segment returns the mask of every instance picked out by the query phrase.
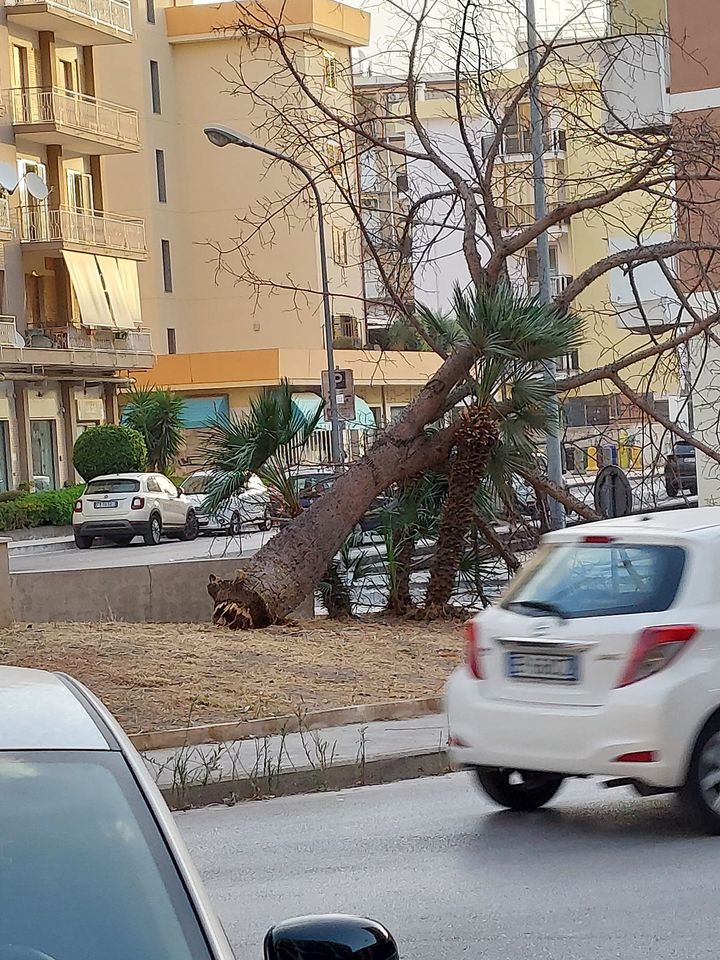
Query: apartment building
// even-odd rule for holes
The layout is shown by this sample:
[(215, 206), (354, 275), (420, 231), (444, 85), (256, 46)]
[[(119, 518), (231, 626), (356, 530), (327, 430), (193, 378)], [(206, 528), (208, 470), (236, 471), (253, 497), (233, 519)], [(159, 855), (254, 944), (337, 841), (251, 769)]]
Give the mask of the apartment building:
[[(95, 59), (98, 78), (114, 98), (126, 98), (137, 110), (143, 152), (113, 156), (104, 161), (106, 201), (127, 216), (145, 220), (149, 259), (138, 266), (143, 320), (150, 329), (157, 358), (153, 369), (136, 380), (174, 388), (186, 397), (186, 423), (191, 431), (203, 427), (215, 410), (243, 412), (260, 389), (287, 379), (307, 409), (321, 393), (321, 374), (327, 367), (323, 326), (321, 270), (316, 211), (310, 192), (299, 193), (304, 181), (286, 164), (249, 149), (213, 147), (202, 131), (210, 122), (227, 125), (274, 149), (289, 149), (278, 108), (294, 96), (276, 50), (266, 44), (254, 45), (237, 27), (241, 8), (235, 3), (166, 6), (163, 0), (146, 0), (136, 12), (136, 41), (129, 53), (109, 46)], [(342, 162), (344, 143), (318, 122), (315, 139), (303, 160), (316, 178), (323, 200), (336, 367), (354, 371), (356, 419), (345, 424), (357, 451), (363, 434), (404, 408), (438, 365), (431, 354), (379, 354), (368, 345), (359, 231), (324, 169), (332, 156)], [(267, 0), (257, 10), (282, 22), (288, 44), (312, 89), (342, 110), (354, 110), (350, 50), (368, 43), (369, 19), (363, 12), (328, 0)], [(274, 212), (269, 226), (256, 231), (256, 219), (264, 209)], [(356, 177), (353, 143), (347, 143), (349, 179)], [(309, 99), (302, 109), (305, 123), (313, 118)], [(253, 16), (253, 4), (247, 4), (242, 15)], [(195, 437), (188, 435), (191, 460)], [(299, 108), (289, 103), (288, 117)]]
[(152, 367), (152, 343), (142, 318), (136, 265), (147, 258), (144, 221), (114, 213), (105, 196), (103, 163), (109, 156), (138, 154), (141, 148), (138, 114), (121, 95), (118, 104), (100, 97), (106, 92), (96, 76), (95, 59), (99, 48), (117, 48), (119, 64), (135, 42), (133, 6), (126, 0), (8, 0), (0, 6), (0, 348), (0, 491), (30, 483), (41, 489), (75, 481), (71, 454), (75, 438), (87, 425), (117, 420), (117, 393), (134, 373)]
[[(556, 359), (559, 377), (595, 368), (638, 347), (638, 334), (661, 334), (676, 322), (680, 305), (657, 263), (636, 269), (632, 279), (617, 269), (587, 288), (574, 304), (585, 320), (585, 341), (578, 351)], [(592, 137), (586, 136), (587, 115), (572, 126), (578, 102), (586, 112), (596, 100), (594, 122), (599, 130), (607, 120), (602, 111), (594, 60), (611, 55), (603, 44), (563, 50), (569, 61), (554, 79), (552, 68), (545, 72), (541, 93), (544, 113), (545, 173), (549, 208), (575, 197), (586, 179), (610, 176), (614, 148), (607, 146), (601, 162), (592, 153)], [(639, 410), (609, 384), (594, 382), (564, 397), (568, 469), (584, 469), (615, 457), (627, 467), (636, 462), (637, 448), (644, 448), (649, 463), (657, 455), (660, 439)], [(636, 234), (644, 231), (647, 242), (661, 242), (672, 237), (670, 209), (652, 212), (634, 198), (614, 204), (601, 214), (583, 215), (555, 224), (549, 231), (552, 293), (559, 294), (574, 277), (614, 251), (634, 245)], [(423, 217), (412, 227), (413, 298), (440, 311), (448, 308), (455, 285), (466, 286), (470, 280), (461, 247), (460, 221), (445, 198), (427, 203)], [(508, 238), (535, 221), (528, 100), (521, 100), (507, 124), (494, 166), (493, 191), (504, 233)], [(378, 206), (385, 211), (386, 230), (412, 200), (441, 194), (446, 182), (434, 164), (411, 160), (402, 164), (396, 154), (390, 167), (383, 155), (365, 163), (368, 170), (381, 172), (365, 179), (364, 201), (374, 217)], [(457, 123), (454, 76), (427, 76), (418, 88), (416, 111), (438, 152), (457, 169), (466, 170), (469, 181), (475, 176)], [(413, 132), (392, 119), (393, 113), (407, 115), (406, 93), (396, 78), (362, 77), (356, 82), (363, 100), (374, 102), (400, 144), (413, 148)], [(648, 365), (632, 370), (631, 385), (662, 412), (675, 417), (684, 404), (674, 371), (661, 368), (653, 373)], [(470, 81), (463, 92), (465, 135), (472, 143), (481, 164), (496, 138), (484, 102), (474, 96)], [(510, 280), (519, 290), (532, 295), (538, 292), (537, 247), (532, 243), (508, 261)], [(492, 76), (493, 91), (486, 89), (483, 96), (506, 102), (524, 75), (521, 67)], [(613, 82), (625, 99), (615, 109), (636, 112), (635, 126), (649, 125), (645, 102), (641, 112), (605, 63), (600, 67), (605, 83)], [(379, 322), (383, 315), (383, 301), (378, 295)], [(646, 82), (658, 82), (654, 74)]]

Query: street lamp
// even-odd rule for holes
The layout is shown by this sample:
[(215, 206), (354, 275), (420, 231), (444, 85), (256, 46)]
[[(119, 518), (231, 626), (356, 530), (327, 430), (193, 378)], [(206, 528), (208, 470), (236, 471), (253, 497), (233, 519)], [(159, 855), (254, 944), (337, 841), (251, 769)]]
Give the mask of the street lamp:
[(318, 188), (312, 175), (302, 164), (292, 157), (256, 142), (242, 133), (224, 125), (214, 124), (204, 128), (204, 132), (210, 142), (217, 147), (232, 145), (249, 148), (279, 160), (286, 162), (300, 172), (307, 181), (314, 195), (317, 208), (319, 245), (325, 332), (326, 358), (328, 370), (328, 400), (331, 428), (331, 453), (333, 462), (339, 465), (344, 461), (340, 437), (340, 426), (337, 403), (337, 395), (334, 372), (333, 328), (327, 268), (327, 259), (324, 226), (323, 204)]

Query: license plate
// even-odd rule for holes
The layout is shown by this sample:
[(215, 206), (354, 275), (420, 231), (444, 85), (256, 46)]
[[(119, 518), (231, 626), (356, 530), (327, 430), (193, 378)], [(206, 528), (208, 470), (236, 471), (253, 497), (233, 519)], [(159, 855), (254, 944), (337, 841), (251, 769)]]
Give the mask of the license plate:
[(507, 653), (506, 670), (508, 678), (520, 680), (549, 681), (553, 682), (576, 683), (579, 679), (579, 658), (575, 656), (564, 656), (539, 654)]
[(118, 504), (118, 500), (108, 500), (106, 501), (96, 501), (94, 504), (95, 509), (117, 508)]

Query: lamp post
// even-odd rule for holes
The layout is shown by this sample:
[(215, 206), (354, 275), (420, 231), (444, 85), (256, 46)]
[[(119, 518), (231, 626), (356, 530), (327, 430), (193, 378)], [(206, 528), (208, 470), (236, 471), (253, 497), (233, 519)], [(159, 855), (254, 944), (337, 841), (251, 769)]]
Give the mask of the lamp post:
[(319, 190), (311, 173), (298, 161), (292, 157), (265, 145), (259, 144), (240, 132), (223, 125), (216, 124), (204, 127), (204, 132), (210, 142), (217, 147), (234, 145), (251, 149), (287, 163), (299, 171), (307, 181), (313, 193), (317, 208), (319, 246), (323, 304), (326, 357), (328, 372), (328, 401), (331, 429), (331, 453), (334, 464), (342, 465), (343, 459), (334, 370), (333, 329), (327, 266), (323, 205)]
[[(538, 48), (540, 41), (536, 25), (535, 0), (526, 0), (531, 139), (532, 164), (534, 188), (535, 216), (540, 221), (547, 213), (544, 155), (545, 149), (542, 111), (540, 97), (539, 56)], [(563, 475), (559, 427), (559, 406), (556, 393), (552, 401), (554, 429), (547, 437), (546, 445), (548, 478), (559, 487), (563, 487)], [(539, 299), (546, 304), (552, 300), (550, 273), (550, 255), (548, 234), (545, 230), (537, 239), (537, 250)], [(550, 497), (549, 506), (551, 529), (558, 529), (565, 526), (564, 507), (557, 501)], [(544, 376), (549, 385), (556, 387), (556, 367), (553, 359), (544, 363)]]

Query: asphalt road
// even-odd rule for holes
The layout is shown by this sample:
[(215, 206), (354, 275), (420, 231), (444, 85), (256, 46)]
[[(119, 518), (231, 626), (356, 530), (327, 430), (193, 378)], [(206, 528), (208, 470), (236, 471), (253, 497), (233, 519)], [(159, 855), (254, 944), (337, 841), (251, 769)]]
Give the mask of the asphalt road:
[(720, 840), (691, 834), (669, 798), (640, 799), (625, 788), (606, 792), (594, 782), (569, 782), (550, 808), (526, 816), (495, 809), (476, 791), (467, 773), (449, 777), (202, 810), (179, 815), (177, 819), (237, 952), (238, 960), (260, 960), (262, 936), (274, 920), (320, 911), (368, 914), (386, 923), (398, 939), (403, 960), (546, 960), (695, 960), (716, 957), (718, 921), (717, 874)]
[[(184, 543), (173, 540), (164, 540), (156, 547), (146, 547), (139, 538), (128, 547), (98, 545), (84, 552), (73, 548), (61, 551), (20, 556), (10, 555), (10, 569), (12, 573), (127, 566), (174, 562), (182, 560), (233, 557), (240, 556), (240, 543), (237, 538), (203, 536), (192, 542)], [(272, 533), (249, 531), (242, 534), (242, 553), (255, 552)]]

